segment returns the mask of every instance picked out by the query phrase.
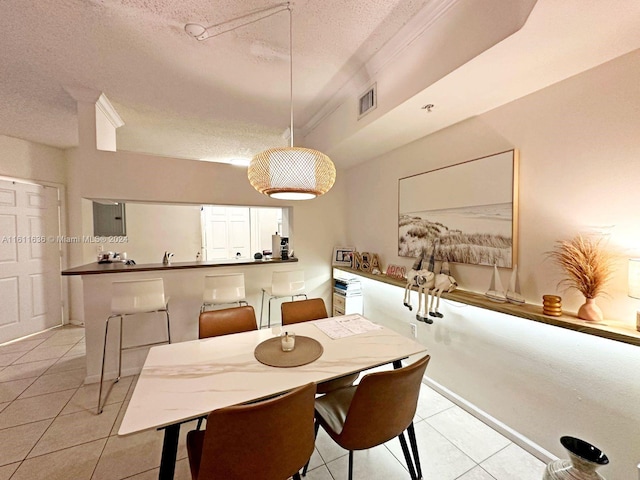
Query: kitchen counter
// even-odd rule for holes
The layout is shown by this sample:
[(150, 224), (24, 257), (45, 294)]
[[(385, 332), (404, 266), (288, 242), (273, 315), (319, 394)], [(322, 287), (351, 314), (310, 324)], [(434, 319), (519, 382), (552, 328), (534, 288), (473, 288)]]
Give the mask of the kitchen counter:
[(63, 276), (84, 275), (92, 275), (114, 273), (141, 272), (156, 271), (167, 271), (183, 269), (224, 267), (241, 266), (266, 265), (298, 262), (298, 258), (290, 258), (286, 260), (277, 259), (265, 260), (234, 260), (210, 262), (203, 261), (193, 262), (173, 262), (167, 265), (161, 263), (153, 264), (145, 264), (127, 265), (123, 262), (103, 263), (96, 262), (68, 269), (61, 272)]
[[(111, 313), (112, 282), (157, 278), (163, 278), (165, 295), (169, 300), (172, 343), (198, 339), (198, 318), (202, 302), (205, 276), (214, 274), (243, 273), (245, 278), (246, 300), (254, 307), (258, 323), (260, 318), (262, 294), (262, 289), (271, 285), (272, 273), (276, 271), (299, 270), (304, 268), (296, 257), (288, 260), (253, 260), (218, 262), (186, 262), (128, 265), (121, 263), (92, 263), (68, 269), (62, 272), (70, 281), (82, 282), (82, 306), (86, 337), (86, 354), (87, 370), (85, 384), (99, 381), (106, 319)], [(123, 345), (141, 345), (164, 340), (166, 336), (166, 321), (162, 314), (146, 314), (127, 317), (124, 321)], [(107, 348), (105, 378), (114, 378), (117, 369), (118, 349), (117, 335), (118, 320), (110, 324)], [(124, 351), (122, 357), (122, 376), (139, 374), (147, 354), (148, 347)], [(279, 323), (280, 308), (276, 307), (272, 313), (272, 323)]]

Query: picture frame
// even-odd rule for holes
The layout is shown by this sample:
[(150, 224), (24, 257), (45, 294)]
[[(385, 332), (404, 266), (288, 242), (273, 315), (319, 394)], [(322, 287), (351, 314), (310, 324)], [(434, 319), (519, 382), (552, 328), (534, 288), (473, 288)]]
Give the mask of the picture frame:
[(332, 266), (352, 267), (353, 255), (355, 251), (355, 247), (349, 246), (346, 247), (342, 246), (337, 246), (333, 248)]
[(477, 265), (487, 265), (510, 268), (517, 262), (518, 197), (519, 156), (516, 148), (399, 179), (398, 192), (398, 255), (402, 257), (420, 257), (434, 247), (436, 260)]

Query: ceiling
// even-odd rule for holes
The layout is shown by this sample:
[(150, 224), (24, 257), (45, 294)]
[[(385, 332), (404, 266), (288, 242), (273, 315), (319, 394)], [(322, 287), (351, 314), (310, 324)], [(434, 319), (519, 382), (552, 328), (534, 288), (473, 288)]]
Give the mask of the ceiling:
[[(212, 25), (276, 3), (265, 0), (179, 0), (4, 0), (0, 2), (0, 105), (0, 133), (61, 148), (78, 145), (76, 103), (64, 88), (82, 87), (104, 92), (126, 124), (118, 130), (118, 149), (195, 159), (220, 160), (251, 156), (268, 147), (287, 144), (283, 134), (289, 123), (288, 15), (284, 12), (200, 43), (185, 33), (184, 24), (191, 22)], [(364, 127), (349, 134), (334, 148), (338, 167), (385, 150), (528, 93), (639, 47), (640, 1), (626, 0), (612, 2), (573, 0), (538, 0), (522, 30), (467, 60), (404, 98), (398, 97)], [(328, 120), (345, 90), (352, 90), (357, 74), (369, 70), (369, 78), (376, 75), (370, 68), (393, 44), (400, 53), (421, 47), (414, 37), (417, 22), (470, 0), (295, 0), (293, 7), (293, 46), (295, 127), (303, 129)], [(402, 135), (383, 134), (370, 152), (360, 148), (360, 156), (351, 155), (375, 129), (385, 132), (385, 122), (409, 121), (416, 125), (414, 106), (429, 99), (466, 105), (424, 127), (407, 128)], [(495, 85), (488, 74), (511, 64), (528, 75), (526, 86), (508, 88), (504, 95), (487, 95)], [(475, 84), (484, 85), (471, 102), (460, 98), (460, 91)], [(544, 55), (554, 58), (538, 76), (532, 69)], [(501, 21), (500, 14), (491, 13), (497, 24)], [(494, 5), (515, 0), (491, 0)], [(517, 0), (533, 6), (536, 0)], [(402, 78), (402, 70), (393, 73)]]

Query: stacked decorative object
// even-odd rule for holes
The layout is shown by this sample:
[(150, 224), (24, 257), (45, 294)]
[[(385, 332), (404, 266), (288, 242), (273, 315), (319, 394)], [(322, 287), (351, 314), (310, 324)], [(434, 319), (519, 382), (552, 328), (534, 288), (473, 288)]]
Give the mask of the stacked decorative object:
[(569, 453), (569, 460), (557, 460), (550, 463), (547, 466), (542, 480), (606, 480), (601, 475), (596, 472), (596, 468), (609, 463), (607, 456), (598, 448), (582, 440), (568, 436), (564, 436), (559, 440), (563, 446)]
[(560, 296), (552, 295), (543, 295), (543, 314), (550, 316), (562, 316), (562, 305)]

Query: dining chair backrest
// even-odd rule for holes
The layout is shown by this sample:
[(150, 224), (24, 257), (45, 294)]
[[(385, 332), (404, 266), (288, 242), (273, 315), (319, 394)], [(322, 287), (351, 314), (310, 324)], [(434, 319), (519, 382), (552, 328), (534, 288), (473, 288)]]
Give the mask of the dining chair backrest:
[(364, 376), (357, 387), (347, 413), (343, 428), (340, 434), (340, 445), (347, 450), (356, 450), (367, 449), (386, 442), (401, 434), (411, 423), (415, 415), (421, 382), (430, 357), (429, 355), (406, 367), (398, 369), (373, 373)]
[(257, 330), (256, 318), (254, 310), (252, 306), (237, 307), (208, 311), (200, 313), (199, 320), (199, 339), (249, 331)]
[(111, 309), (113, 314), (128, 314), (157, 311), (166, 308), (166, 303), (163, 280), (161, 277), (151, 279), (116, 281), (112, 283), (112, 288)]
[(204, 282), (203, 303), (212, 304), (219, 304), (234, 303), (245, 299), (245, 285), (243, 273), (230, 273), (232, 274), (209, 275), (205, 276)]
[(325, 304), (322, 298), (314, 298), (297, 301), (285, 302), (281, 303), (282, 324), (287, 325), (301, 322), (327, 318), (328, 316)]
[(276, 271), (272, 273), (272, 295), (277, 297), (284, 296), (295, 296), (304, 293), (305, 288), (304, 271), (302, 270), (296, 270), (294, 271)]
[(310, 458), (314, 448), (314, 410), (315, 384), (310, 383), (278, 397), (251, 404), (227, 407), (211, 412), (208, 417), (205, 431), (191, 431), (187, 437), (187, 446), (193, 479), (202, 479), (221, 480), (254, 478), (276, 480), (285, 480), (296, 474)]

